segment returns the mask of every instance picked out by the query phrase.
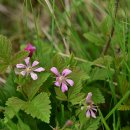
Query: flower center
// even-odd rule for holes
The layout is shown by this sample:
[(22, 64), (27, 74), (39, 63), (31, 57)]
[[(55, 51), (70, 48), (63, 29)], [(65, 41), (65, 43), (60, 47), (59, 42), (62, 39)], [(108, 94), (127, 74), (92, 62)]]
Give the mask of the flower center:
[(64, 76), (60, 76), (59, 78), (59, 82), (61, 82), (65, 81), (65, 77)]
[(32, 66), (31, 68), (30, 66), (26, 68), (26, 72), (29, 73), (32, 71)]

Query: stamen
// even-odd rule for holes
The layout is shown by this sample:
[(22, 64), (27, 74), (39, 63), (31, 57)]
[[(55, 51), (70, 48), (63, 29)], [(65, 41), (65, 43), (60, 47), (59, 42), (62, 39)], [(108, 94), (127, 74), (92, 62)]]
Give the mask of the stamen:
[(26, 68), (26, 72), (29, 73), (32, 71), (32, 66), (31, 68), (30, 66)]

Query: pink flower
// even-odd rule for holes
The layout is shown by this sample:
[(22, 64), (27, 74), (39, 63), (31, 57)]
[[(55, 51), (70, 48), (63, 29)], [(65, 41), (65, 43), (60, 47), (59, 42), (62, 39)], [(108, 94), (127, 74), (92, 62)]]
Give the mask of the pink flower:
[(29, 57), (33, 57), (32, 56), (36, 49), (36, 47), (29, 43), (29, 45), (28, 43), (25, 49), (25, 50), (29, 52)]
[(41, 72), (45, 70), (45, 69), (41, 67), (37, 68), (36, 66), (40, 63), (38, 61), (34, 61), (32, 64), (32, 66), (30, 62), (30, 57), (27, 57), (25, 60), (26, 65), (22, 64), (18, 64), (17, 63), (16, 68), (21, 69), (23, 70), (19, 73), (24, 76), (27, 75), (27, 77), (30, 73), (32, 79), (35, 80), (37, 80), (38, 77), (37, 74), (33, 73), (36, 72)]
[(92, 93), (90, 92), (89, 92), (86, 98), (87, 108), (86, 115), (87, 117), (91, 117), (96, 118), (96, 114), (95, 114), (97, 111), (97, 106), (94, 105), (94, 103), (91, 98), (92, 97)]
[(56, 76), (56, 80), (54, 84), (59, 87), (61, 86), (61, 88), (62, 92), (66, 92), (68, 89), (67, 85), (73, 86), (74, 84), (73, 80), (67, 78), (67, 77), (72, 71), (68, 69), (64, 69), (62, 72), (62, 74), (59, 73), (56, 67), (52, 67), (51, 70)]

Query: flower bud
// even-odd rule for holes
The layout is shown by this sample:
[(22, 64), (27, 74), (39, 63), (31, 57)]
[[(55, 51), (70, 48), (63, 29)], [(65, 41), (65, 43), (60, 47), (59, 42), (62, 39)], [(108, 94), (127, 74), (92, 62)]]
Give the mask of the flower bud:
[(26, 47), (25, 50), (29, 52), (29, 57), (32, 57), (33, 53), (36, 51), (36, 47), (29, 43)]
[(66, 125), (67, 126), (69, 127), (73, 125), (73, 121), (71, 120), (67, 120)]

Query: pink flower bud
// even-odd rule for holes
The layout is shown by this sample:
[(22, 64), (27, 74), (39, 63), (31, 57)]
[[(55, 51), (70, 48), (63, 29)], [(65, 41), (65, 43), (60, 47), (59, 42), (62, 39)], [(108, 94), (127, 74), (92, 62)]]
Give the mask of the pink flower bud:
[(28, 43), (25, 49), (25, 50), (29, 52), (29, 57), (33, 57), (32, 56), (36, 49), (36, 47), (29, 43), (29, 45)]

